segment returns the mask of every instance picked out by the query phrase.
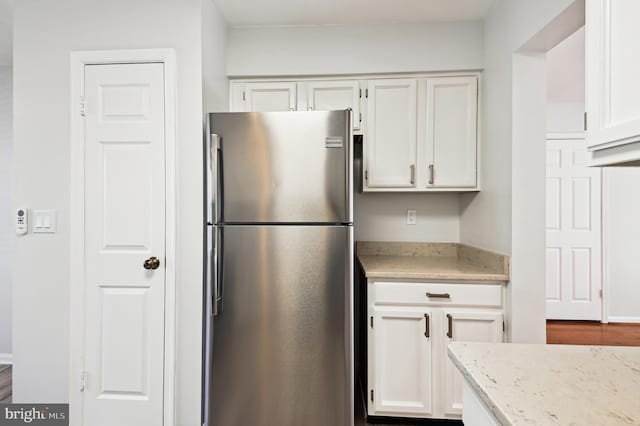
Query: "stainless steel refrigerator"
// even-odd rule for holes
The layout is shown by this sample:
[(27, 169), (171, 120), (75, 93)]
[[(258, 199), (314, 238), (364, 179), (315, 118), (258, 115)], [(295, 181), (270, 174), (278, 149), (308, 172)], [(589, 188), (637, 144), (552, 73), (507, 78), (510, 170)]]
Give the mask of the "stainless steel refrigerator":
[(353, 138), (351, 132), (351, 110), (321, 112), (209, 113), (205, 147), (206, 205), (205, 330), (203, 423), (207, 426), (353, 426), (353, 339), (352, 335), (353, 275)]

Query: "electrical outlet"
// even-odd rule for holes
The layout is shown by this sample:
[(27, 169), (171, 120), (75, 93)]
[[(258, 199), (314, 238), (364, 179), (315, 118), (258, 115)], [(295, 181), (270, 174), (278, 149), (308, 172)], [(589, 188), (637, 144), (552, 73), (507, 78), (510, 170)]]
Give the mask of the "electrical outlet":
[(410, 225), (416, 225), (417, 223), (417, 214), (416, 210), (407, 210), (407, 224)]

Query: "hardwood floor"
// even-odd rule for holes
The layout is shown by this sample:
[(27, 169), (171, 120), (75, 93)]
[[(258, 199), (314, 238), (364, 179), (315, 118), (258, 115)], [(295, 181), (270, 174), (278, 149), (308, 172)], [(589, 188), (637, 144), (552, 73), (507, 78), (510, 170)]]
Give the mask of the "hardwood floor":
[(547, 344), (556, 344), (589, 345), (616, 346), (640, 346), (640, 324), (602, 324), (598, 322), (582, 321), (547, 321)]
[(12, 396), (12, 367), (9, 365), (0, 365), (0, 403), (10, 403)]

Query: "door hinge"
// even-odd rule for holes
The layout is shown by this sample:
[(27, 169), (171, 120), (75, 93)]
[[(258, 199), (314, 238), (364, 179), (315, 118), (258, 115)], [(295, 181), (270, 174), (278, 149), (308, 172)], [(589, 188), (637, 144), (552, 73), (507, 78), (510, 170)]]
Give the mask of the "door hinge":
[(504, 333), (505, 330), (505, 323), (503, 320), (502, 325), (502, 329)]
[(584, 131), (587, 131), (587, 112), (585, 112), (584, 115)]
[(362, 98), (362, 89), (359, 89), (359, 97)]
[(374, 321), (373, 323), (373, 321), (374, 319), (372, 315), (370, 318), (370, 327), (373, 328)]
[(362, 122), (362, 113), (359, 113), (359, 122)]
[(368, 172), (369, 171), (365, 170), (364, 175), (366, 181), (368, 181)]
[(599, 296), (602, 300), (603, 296), (603, 291), (601, 288), (599, 291)]
[(365, 97), (368, 98), (368, 89), (369, 88), (365, 89)]
[(244, 102), (246, 99), (246, 95), (244, 91), (242, 93), (242, 98)]
[(85, 389), (86, 377), (86, 373), (84, 370), (80, 372), (80, 390), (82, 393)]
[(370, 397), (372, 403), (374, 400), (374, 391), (372, 388), (370, 392)]
[(86, 97), (82, 96), (80, 98), (80, 115), (84, 117), (85, 117), (85, 98)]

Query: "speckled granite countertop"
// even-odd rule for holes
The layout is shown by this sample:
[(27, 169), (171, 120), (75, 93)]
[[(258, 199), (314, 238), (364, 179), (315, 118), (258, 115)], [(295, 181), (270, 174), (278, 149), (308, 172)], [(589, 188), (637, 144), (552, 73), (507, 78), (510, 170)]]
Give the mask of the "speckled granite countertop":
[(450, 343), (448, 350), (449, 356), (467, 380), (476, 393), (497, 419), (505, 425), (640, 425), (640, 347), (614, 347), (510, 344), (498, 343)]
[(415, 243), (393, 242), (357, 242), (357, 256), (367, 278), (408, 279), (437, 280), (477, 281), (509, 281), (509, 257), (457, 243)]

